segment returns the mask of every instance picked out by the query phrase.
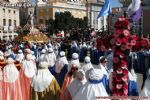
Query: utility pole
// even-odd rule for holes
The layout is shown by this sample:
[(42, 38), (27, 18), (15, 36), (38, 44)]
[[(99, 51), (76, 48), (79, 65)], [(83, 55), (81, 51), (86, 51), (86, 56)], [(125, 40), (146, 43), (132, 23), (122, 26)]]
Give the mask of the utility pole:
[(88, 0), (86, 0), (86, 13), (88, 21), (87, 25), (88, 24), (87, 26), (89, 26), (89, 9), (88, 4)]

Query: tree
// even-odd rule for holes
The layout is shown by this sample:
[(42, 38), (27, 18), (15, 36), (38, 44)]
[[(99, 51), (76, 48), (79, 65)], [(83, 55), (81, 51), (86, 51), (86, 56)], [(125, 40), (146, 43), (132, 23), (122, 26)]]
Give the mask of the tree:
[(55, 26), (52, 27), (53, 29), (64, 30), (65, 32), (68, 31), (73, 28), (86, 28), (87, 26), (87, 17), (84, 17), (84, 19), (78, 18), (74, 18), (70, 12), (66, 11), (67, 12), (62, 13), (64, 12), (55, 13), (55, 20), (52, 22), (54, 23), (50, 22), (48, 22), (48, 25), (51, 23)]
[(55, 30), (54, 29), (54, 20), (52, 19), (50, 19), (47, 21), (46, 22), (47, 29), (46, 30), (49, 34), (47, 35), (52, 35), (53, 34)]

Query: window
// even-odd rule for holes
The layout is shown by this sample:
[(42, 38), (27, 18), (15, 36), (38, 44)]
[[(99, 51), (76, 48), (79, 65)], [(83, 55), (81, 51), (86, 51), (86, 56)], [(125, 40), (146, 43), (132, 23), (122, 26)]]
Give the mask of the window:
[(10, 18), (9, 20), (9, 26), (13, 25), (12, 24), (12, 22)]
[(5, 13), (5, 8), (3, 8), (3, 12)]
[(40, 19), (39, 22), (40, 23), (42, 24), (43, 23), (43, 19)]
[(12, 39), (12, 35), (9, 35), (9, 39)]
[(3, 26), (6, 26), (6, 19), (3, 19)]
[(14, 10), (14, 15), (16, 13)]
[(7, 33), (7, 31), (3, 31), (3, 33)]
[(6, 39), (7, 37), (8, 36), (3, 36), (3, 39)]
[(47, 24), (48, 26), (49, 20), (44, 21), (46, 22), (46, 26)]
[(12, 11), (9, 9), (8, 12), (9, 13)]
[(14, 26), (16, 26), (16, 20), (14, 20)]

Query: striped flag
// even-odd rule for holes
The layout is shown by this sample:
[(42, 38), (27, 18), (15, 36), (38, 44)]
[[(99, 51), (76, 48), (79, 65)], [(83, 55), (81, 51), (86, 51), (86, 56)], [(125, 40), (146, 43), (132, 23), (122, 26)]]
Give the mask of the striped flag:
[(97, 15), (97, 19), (100, 17), (109, 15), (110, 13), (110, 11), (111, 9), (109, 0), (105, 0), (105, 2), (101, 10), (100, 11), (98, 17)]
[(129, 6), (127, 12), (128, 10), (128, 14), (129, 16), (132, 20), (132, 21), (136, 23), (137, 22), (138, 22), (141, 17), (141, 0), (132, 0), (131, 4)]

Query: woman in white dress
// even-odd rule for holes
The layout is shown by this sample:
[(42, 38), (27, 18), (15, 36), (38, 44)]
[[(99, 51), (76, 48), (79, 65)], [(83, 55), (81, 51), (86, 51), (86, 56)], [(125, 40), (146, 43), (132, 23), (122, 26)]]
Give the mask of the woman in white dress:
[(89, 73), (88, 81), (87, 81), (83, 87), (81, 87), (81, 88), (74, 98), (72, 99), (75, 100), (96, 100), (100, 97), (104, 97), (108, 96), (108, 95), (102, 81), (104, 75), (100, 69), (91, 69)]

